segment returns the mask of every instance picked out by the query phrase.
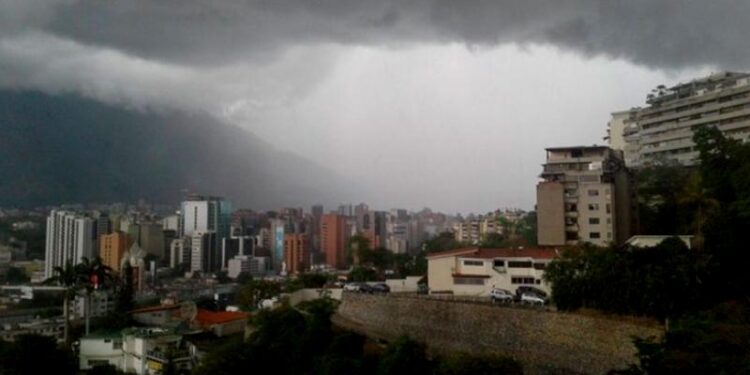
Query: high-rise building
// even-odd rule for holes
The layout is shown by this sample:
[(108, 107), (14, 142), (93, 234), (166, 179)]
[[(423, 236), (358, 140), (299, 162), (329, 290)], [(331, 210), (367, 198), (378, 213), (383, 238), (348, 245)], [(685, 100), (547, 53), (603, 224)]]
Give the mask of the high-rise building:
[(113, 232), (115, 233), (101, 235), (99, 238), (100, 247), (99, 252), (103, 264), (115, 271), (119, 271), (119, 268), (124, 255), (132, 245), (132, 241), (129, 235), (120, 231)]
[(184, 237), (173, 239), (170, 244), (170, 268), (175, 268), (179, 267), (183, 265), (190, 265), (192, 256), (192, 236), (184, 236)]
[(310, 245), (309, 236), (306, 234), (298, 234), (286, 234), (284, 238), (284, 262), (286, 266), (286, 270), (288, 274), (294, 274), (304, 272), (309, 268), (310, 260)]
[(320, 251), (320, 221), (322, 214), (323, 216), (324, 208), (322, 205), (313, 205), (311, 211), (311, 243), (312, 251), (316, 252)]
[(544, 180), (537, 185), (538, 244), (543, 245), (559, 246), (588, 242), (603, 246), (612, 243), (623, 244), (632, 233), (635, 226), (634, 201), (632, 194), (630, 174), (625, 167), (620, 152), (605, 146), (582, 146), (578, 147), (559, 147), (546, 149), (547, 155), (541, 176)]
[(45, 278), (49, 278), (53, 276), (55, 267), (65, 267), (68, 262), (75, 264), (79, 263), (83, 257), (91, 259), (97, 255), (95, 252), (95, 237), (94, 220), (88, 217), (72, 212), (57, 210), (52, 210), (47, 219), (46, 235), (45, 260)]
[(346, 242), (347, 238), (346, 233), (346, 222), (345, 217), (337, 214), (325, 214), (321, 216), (321, 248), (325, 254), (326, 264), (331, 267), (338, 268), (343, 268), (346, 266), (345, 251)]
[[(618, 126), (610, 126), (609, 138), (613, 148), (617, 148), (620, 137), (623, 142), (624, 158), (628, 167), (638, 167), (653, 164), (674, 162), (684, 165), (695, 165), (698, 161), (698, 153), (692, 140), (694, 130), (703, 127), (716, 127), (728, 137), (746, 142), (750, 139), (750, 74), (746, 73), (722, 72), (671, 87), (659, 86), (648, 95), (646, 101), (648, 106), (627, 111), (615, 113), (611, 122)], [(618, 122), (623, 121), (621, 137)]]
[(190, 270), (192, 272), (211, 273), (221, 271), (221, 261), (220, 252), (216, 246), (216, 234), (213, 232), (202, 232), (194, 231), (191, 236), (191, 247)]
[[(219, 197), (194, 195), (182, 202), (180, 210), (183, 236), (192, 236), (192, 243), (193, 253), (191, 257), (191, 271), (216, 272), (221, 269), (221, 256), (220, 251), (223, 239), (230, 237), (231, 214), (231, 206), (229, 202)], [(200, 255), (195, 252), (201, 249), (206, 252)], [(209, 244), (205, 243), (207, 239), (213, 242)]]

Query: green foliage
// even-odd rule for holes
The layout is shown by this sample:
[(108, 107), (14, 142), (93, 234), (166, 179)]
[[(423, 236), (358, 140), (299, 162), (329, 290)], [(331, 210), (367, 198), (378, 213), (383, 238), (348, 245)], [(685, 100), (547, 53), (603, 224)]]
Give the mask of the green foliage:
[(436, 371), (436, 375), (523, 375), (523, 369), (520, 363), (508, 357), (494, 356), (472, 356), (465, 354), (457, 354), (446, 358), (441, 361)]
[(638, 349), (640, 365), (623, 370), (609, 372), (612, 374), (624, 375), (647, 374), (653, 375), (680, 374), (750, 374), (750, 307), (746, 303), (730, 302), (721, 304), (705, 312), (692, 314), (675, 322), (662, 340), (658, 341), (652, 339), (636, 340), (635, 344)]
[(560, 310), (573, 310), (583, 307), (598, 309), (623, 314), (646, 315), (661, 318), (678, 315), (702, 306), (708, 294), (708, 290), (703, 282), (709, 276), (708, 259), (704, 254), (688, 250), (683, 242), (677, 238), (669, 238), (654, 248), (642, 248), (606, 249), (587, 245), (566, 250), (561, 257), (551, 262), (546, 269), (545, 277), (552, 285), (553, 300)]
[(5, 282), (11, 284), (22, 284), (27, 283), (31, 280), (29, 278), (23, 270), (23, 269), (16, 267), (9, 267), (5, 275)]
[(509, 242), (504, 235), (497, 233), (489, 233), (486, 237), (483, 242), (481, 242), (479, 246), (485, 248), (503, 248), (509, 246)]
[(455, 249), (463, 247), (463, 244), (455, 239), (454, 234), (450, 232), (443, 232), (432, 238), (428, 240), (423, 243), (423, 247), (426, 252), (429, 253)]
[(398, 374), (432, 374), (433, 363), (428, 359), (425, 346), (403, 335), (390, 345), (381, 359), (379, 367), (379, 374), (383, 375)]
[(66, 351), (58, 347), (54, 339), (50, 337), (35, 335), (19, 335), (13, 343), (9, 343), (0, 341), (0, 374), (7, 375), (32, 375), (53, 373), (63, 375), (76, 373), (76, 368), (75, 359)]
[(375, 281), (379, 279), (377, 273), (374, 269), (365, 267), (354, 267), (349, 274), (350, 281), (361, 282)]
[(242, 286), (237, 295), (237, 301), (241, 308), (245, 310), (252, 310), (256, 309), (260, 301), (276, 296), (282, 291), (282, 285), (277, 282), (265, 280), (252, 280)]

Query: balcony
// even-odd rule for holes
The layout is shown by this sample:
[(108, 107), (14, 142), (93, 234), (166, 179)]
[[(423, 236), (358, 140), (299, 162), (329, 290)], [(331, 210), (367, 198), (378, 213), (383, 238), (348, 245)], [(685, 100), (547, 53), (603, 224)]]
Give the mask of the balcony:
[(162, 363), (167, 363), (170, 358), (169, 354), (171, 354), (171, 359), (176, 362), (185, 361), (192, 359), (191, 358), (189, 351), (185, 349), (179, 349), (181, 350), (176, 350), (170, 353), (165, 352), (160, 350), (150, 350), (146, 352), (146, 358)]

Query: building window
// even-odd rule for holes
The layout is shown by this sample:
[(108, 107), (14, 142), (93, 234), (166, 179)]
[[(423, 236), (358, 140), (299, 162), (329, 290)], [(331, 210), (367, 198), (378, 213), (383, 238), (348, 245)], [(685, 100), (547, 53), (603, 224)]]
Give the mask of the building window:
[(537, 270), (544, 270), (546, 267), (546, 263), (534, 263), (533, 267)]
[(531, 268), (533, 265), (531, 261), (508, 261), (508, 267), (511, 268)]
[(484, 278), (464, 277), (454, 277), (454, 284), (457, 285), (484, 285)]
[(610, 204), (606, 204), (606, 212), (607, 214), (611, 213), (611, 206)]
[(483, 266), (484, 264), (484, 262), (483, 261), (471, 260), (464, 260), (463, 263), (464, 266)]
[(592, 225), (600, 224), (600, 219), (595, 217), (591, 217), (593, 218), (589, 218), (589, 224), (594, 224)]
[(589, 210), (592, 211), (598, 211), (599, 209), (599, 204), (597, 203), (592, 203), (588, 205)]
[(588, 192), (588, 196), (599, 196), (599, 191), (596, 189), (589, 189)]
[(535, 278), (533, 277), (512, 277), (511, 279), (511, 283), (514, 284), (532, 284), (530, 285), (536, 284)]
[(601, 237), (599, 232), (592, 232), (589, 234), (589, 238), (592, 239), (597, 239), (601, 238)]
[(503, 260), (494, 260), (493, 263), (493, 267), (505, 267), (505, 261)]

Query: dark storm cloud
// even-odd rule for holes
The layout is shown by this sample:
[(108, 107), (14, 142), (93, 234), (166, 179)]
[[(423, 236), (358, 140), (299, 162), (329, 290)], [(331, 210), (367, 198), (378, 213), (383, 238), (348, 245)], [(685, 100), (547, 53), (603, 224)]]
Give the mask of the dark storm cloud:
[(526, 1), (452, 0), (264, 0), (249, 1), (199, 0), (176, 1), (62, 1), (53, 3), (23, 0), (4, 3), (0, 20), (19, 32), (35, 28), (89, 45), (106, 46), (148, 59), (165, 60), (179, 64), (199, 65), (229, 63), (245, 59), (269, 59), (286, 46), (321, 42), (386, 45), (431, 42), (459, 42), (474, 46), (496, 45), (509, 42), (551, 44), (589, 55), (603, 55), (625, 59), (652, 67), (667, 68), (706, 65), (714, 65), (724, 68), (744, 68), (750, 61), (750, 54), (744, 53), (746, 38), (750, 33), (750, 1), (652, 1), (640, 0), (618, 1), (577, 1), (555, 0)]

